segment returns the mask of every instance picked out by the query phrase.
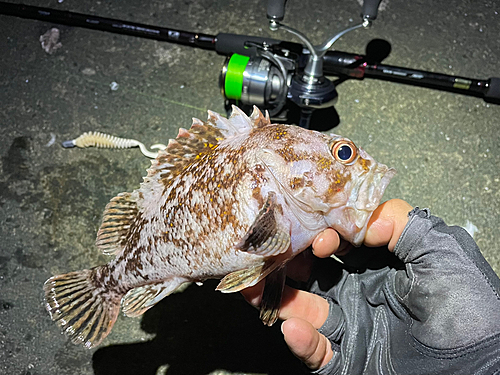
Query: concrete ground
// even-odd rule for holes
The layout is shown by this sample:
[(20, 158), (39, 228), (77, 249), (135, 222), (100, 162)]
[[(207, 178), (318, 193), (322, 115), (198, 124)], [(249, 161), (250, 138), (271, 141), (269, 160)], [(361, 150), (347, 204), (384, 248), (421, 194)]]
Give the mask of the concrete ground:
[[(220, 374), (224, 373), (299, 374), (302, 369), (283, 343), (278, 326), (268, 329), (259, 322), (256, 312), (237, 295), (223, 295), (213, 291), (216, 284), (210, 282), (200, 288), (191, 285), (185, 292), (173, 295), (138, 319), (120, 317), (111, 334), (99, 348), (88, 351), (69, 343), (46, 313), (42, 300), (42, 283), (50, 276), (107, 262), (93, 244), (106, 202), (118, 193), (137, 188), (150, 162), (137, 150), (63, 149), (59, 142), (75, 138), (85, 131), (96, 130), (143, 141), (146, 145), (166, 141), (176, 135), (178, 126), (189, 127), (192, 116), (205, 118), (207, 109), (224, 112), (217, 81), (224, 58), (209, 51), (60, 25), (62, 47), (50, 56), (40, 48), (39, 36), (57, 24), (0, 16), (0, 169), (0, 372), (6, 374)], [(430, 210), (452, 224), (478, 228), (474, 237), (496, 272), (500, 274), (500, 251), (497, 238), (500, 213), (500, 139), (499, 132), (500, 106), (488, 104), (477, 98), (367, 79), (346, 82), (338, 87), (339, 99), (336, 108), (342, 121), (334, 131), (351, 138), (379, 160), (400, 171), (387, 190), (386, 199), (398, 197)], [(385, 62), (389, 64), (476, 78), (500, 76), (500, 6), (494, 0), (437, 2), (428, 0), (398, 2), (387, 0), (373, 28), (345, 35), (336, 46), (338, 50), (361, 53), (372, 38), (389, 40), (393, 50)], [(292, 39), (285, 32), (271, 33), (267, 27), (264, 1), (89, 0), (73, 1), (24, 1), (31, 4), (211, 34), (229, 32)], [(337, 30), (357, 22), (360, 8), (356, 1), (307, 1), (289, 0), (285, 22), (303, 31), (317, 44)], [(109, 89), (112, 82), (119, 83), (116, 91)]]

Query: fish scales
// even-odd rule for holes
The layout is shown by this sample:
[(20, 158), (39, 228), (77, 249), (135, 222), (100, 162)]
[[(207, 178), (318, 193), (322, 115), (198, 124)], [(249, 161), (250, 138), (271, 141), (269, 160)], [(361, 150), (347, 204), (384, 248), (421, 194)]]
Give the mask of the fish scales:
[(261, 309), (261, 318), (265, 324), (273, 325), (278, 315), (287, 262), (310, 245), (315, 236), (327, 227), (333, 227), (345, 239), (357, 245), (362, 242), (369, 217), (378, 204), (387, 185), (395, 172), (376, 161), (346, 138), (312, 131), (289, 125), (273, 124), (256, 107), (250, 118), (234, 106), (232, 116), (228, 119), (210, 111), (206, 122), (194, 119), (190, 130), (180, 129), (179, 134), (154, 161), (139, 189), (114, 197), (106, 207), (96, 243), (105, 254), (114, 254), (115, 258), (107, 264), (95, 268), (52, 277), (44, 285), (47, 310), (74, 342), (90, 348), (99, 344), (111, 330), (120, 309), (128, 316), (138, 316), (186, 282), (201, 282), (210, 278), (222, 279), (217, 289), (223, 292), (235, 292), (267, 279)]

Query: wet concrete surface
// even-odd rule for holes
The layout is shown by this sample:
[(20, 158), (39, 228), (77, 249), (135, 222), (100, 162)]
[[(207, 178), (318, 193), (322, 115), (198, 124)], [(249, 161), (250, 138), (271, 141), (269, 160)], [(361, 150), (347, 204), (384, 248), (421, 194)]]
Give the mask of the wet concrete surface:
[[(99, 348), (87, 351), (70, 343), (50, 320), (43, 304), (42, 283), (51, 275), (94, 266), (107, 261), (93, 245), (105, 203), (118, 193), (136, 189), (150, 163), (138, 150), (63, 149), (59, 143), (92, 130), (138, 139), (148, 145), (175, 137), (178, 127), (189, 127), (192, 117), (206, 118), (206, 110), (225, 111), (218, 87), (218, 74), (225, 58), (208, 51), (142, 39), (0, 15), (0, 168), (0, 372), (7, 374), (199, 374), (219, 373), (302, 374), (300, 365), (283, 344), (279, 327), (264, 328), (255, 312), (240, 296), (215, 293), (213, 281), (169, 297), (139, 319), (120, 317), (110, 335)], [(500, 138), (498, 133), (500, 106), (485, 103), (482, 99), (367, 79), (341, 83), (336, 108), (342, 121), (333, 131), (351, 138), (379, 160), (398, 169), (399, 173), (388, 188), (385, 198), (403, 198), (444, 218), (447, 223), (478, 228), (474, 237), (495, 271), (500, 273), (500, 252), (497, 239), (500, 211)], [(367, 43), (374, 38), (386, 39), (393, 50), (384, 63), (474, 78), (500, 76), (500, 8), (496, 1), (400, 2), (388, 0), (371, 30), (358, 30), (342, 38), (335, 47), (343, 51), (363, 53)], [(29, 4), (212, 34), (227, 32), (293, 39), (284, 32), (268, 32), (264, 1), (68, 1), (44, 0)], [(357, 22), (360, 8), (356, 1), (332, 2), (324, 0), (305, 2), (290, 0), (285, 21), (310, 36), (314, 43), (322, 42), (330, 33)], [(54, 26), (60, 27), (62, 47), (49, 56), (41, 47), (38, 37)], [(118, 83), (118, 90), (111, 90), (112, 81)]]

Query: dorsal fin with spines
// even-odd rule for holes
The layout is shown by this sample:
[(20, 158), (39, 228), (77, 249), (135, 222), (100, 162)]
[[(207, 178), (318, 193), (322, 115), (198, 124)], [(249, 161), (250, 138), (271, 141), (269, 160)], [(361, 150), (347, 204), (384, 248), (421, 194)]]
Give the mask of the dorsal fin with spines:
[(204, 155), (213, 151), (222, 140), (226, 140), (232, 137), (242, 136), (250, 133), (253, 128), (259, 128), (270, 124), (268, 112), (265, 117), (256, 106), (250, 117), (237, 107), (233, 106), (231, 116), (227, 118), (209, 110), (206, 123), (194, 117), (190, 130), (180, 128), (177, 137), (169, 141), (166, 149), (158, 151), (158, 156), (154, 159), (140, 188), (132, 193), (122, 193), (112, 199), (105, 209), (101, 226), (98, 233), (96, 244), (105, 254), (119, 254), (126, 244), (132, 222), (141, 208), (141, 201), (147, 195), (158, 190), (158, 183), (162, 181), (162, 186), (172, 180), (188, 166)]

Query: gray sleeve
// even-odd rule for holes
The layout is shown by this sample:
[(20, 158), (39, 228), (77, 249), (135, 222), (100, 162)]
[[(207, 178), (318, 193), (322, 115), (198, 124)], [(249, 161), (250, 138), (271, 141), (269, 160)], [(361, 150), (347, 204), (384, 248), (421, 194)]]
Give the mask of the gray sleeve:
[(320, 331), (331, 340), (334, 353), (333, 359), (323, 368), (314, 373), (323, 374), (500, 374), (500, 280), (483, 257), (472, 238), (461, 228), (448, 226), (440, 219), (430, 215), (429, 211), (416, 208), (409, 215), (409, 221), (396, 246), (394, 253), (403, 263), (401, 268), (386, 267), (373, 270), (367, 269), (357, 273), (343, 270), (336, 277), (336, 284), (332, 286), (324, 281), (329, 272), (318, 268), (319, 275), (312, 284), (310, 290), (327, 298), (330, 303), (330, 315)]

